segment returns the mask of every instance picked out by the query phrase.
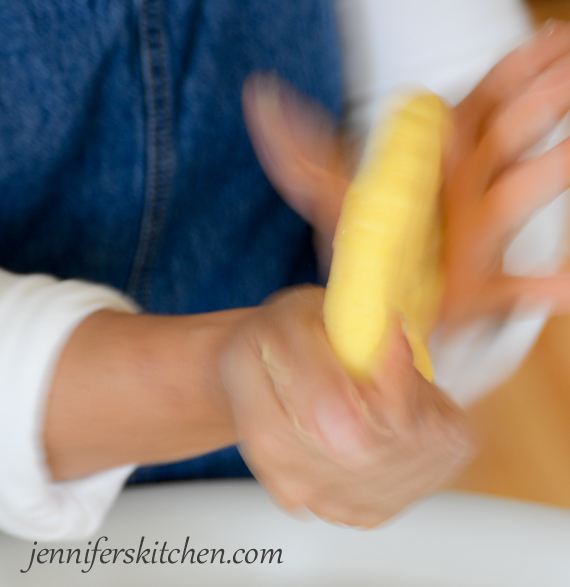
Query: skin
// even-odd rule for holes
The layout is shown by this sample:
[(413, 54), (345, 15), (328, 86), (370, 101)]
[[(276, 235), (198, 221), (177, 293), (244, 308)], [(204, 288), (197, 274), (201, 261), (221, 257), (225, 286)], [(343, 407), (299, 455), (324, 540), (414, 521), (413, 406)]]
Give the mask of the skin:
[[(322, 319), (323, 288), (305, 287), (281, 291), (260, 307), (184, 317), (132, 316), (103, 310), (89, 317), (75, 330), (59, 358), (46, 407), (44, 442), (48, 466), (54, 480), (72, 479), (121, 464), (163, 462), (192, 456), (237, 442), (249, 466), (279, 504), (293, 510), (304, 507), (326, 520), (362, 527), (374, 526), (455, 476), (474, 454), (474, 442), (464, 415), (443, 393), (415, 372), (408, 343), (400, 331), (393, 332), (388, 361), (369, 381), (354, 381), (345, 373), (328, 345)], [(566, 277), (539, 279), (510, 278), (501, 274), (500, 259), (504, 245), (531, 212), (570, 185), (566, 172), (570, 150), (565, 144), (531, 162), (516, 163), (525, 150), (545, 135), (570, 105), (570, 28), (556, 23), (501, 62), (455, 110), (455, 124), (445, 162), (442, 196), (445, 230), (444, 257), (448, 285), (441, 311), (441, 323), (451, 331), (483, 313), (505, 313), (523, 298), (564, 307), (570, 296)], [(327, 275), (338, 212), (358, 155), (354, 147), (319, 108), (293, 93), (272, 77), (253, 77), (244, 86), (244, 111), (253, 144), (265, 171), (285, 201), (313, 226), (323, 276)]]
[(44, 441), (49, 467), (55, 481), (84, 476), (112, 467), (133, 462), (144, 464), (176, 460), (190, 457), (237, 442), (231, 410), (220, 376), (218, 365), (219, 356), (234, 328), (254, 310), (243, 309), (208, 314), (179, 317), (134, 315), (110, 311), (100, 311), (91, 315), (77, 327), (62, 352), (53, 378), (45, 415)]

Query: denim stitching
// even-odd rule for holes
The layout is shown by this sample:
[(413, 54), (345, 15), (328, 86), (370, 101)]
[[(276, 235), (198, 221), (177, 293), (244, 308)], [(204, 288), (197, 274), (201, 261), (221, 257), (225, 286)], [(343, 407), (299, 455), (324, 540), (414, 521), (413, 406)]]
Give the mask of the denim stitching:
[(169, 198), (173, 171), (172, 118), (172, 103), (169, 87), (168, 67), (165, 34), (160, 12), (163, 0), (141, 0), (140, 25), (141, 55), (146, 112), (146, 169), (144, 205), (139, 240), (127, 286), (127, 292), (145, 308), (149, 306), (151, 295), (151, 273), (156, 257), (161, 232), (164, 226), (167, 204)]

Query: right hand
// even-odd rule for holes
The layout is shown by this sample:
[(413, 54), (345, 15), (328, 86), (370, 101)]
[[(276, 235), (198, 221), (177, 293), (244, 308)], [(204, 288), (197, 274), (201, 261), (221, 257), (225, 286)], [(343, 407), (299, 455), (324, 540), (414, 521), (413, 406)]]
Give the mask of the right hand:
[[(440, 317), (445, 331), (449, 334), (480, 316), (504, 316), (522, 302), (543, 307), (545, 303), (560, 313), (570, 311), (570, 275), (530, 277), (509, 276), (502, 272), (502, 255), (508, 243), (536, 210), (570, 187), (570, 138), (538, 158), (519, 161), (526, 151), (548, 134), (570, 107), (570, 23), (557, 22), (547, 25), (532, 39), (502, 59), (454, 110), (454, 128), (445, 163), (442, 197), (445, 234), (443, 255), (446, 274), (446, 290)], [(243, 95), (244, 113), (251, 139), (266, 174), (285, 201), (313, 227), (321, 274), (326, 279), (332, 255), (332, 242), (344, 195), (357, 166), (362, 144), (348, 139), (323, 109), (271, 75), (255, 74), (245, 83)]]
[(443, 260), (446, 272), (446, 291), (441, 307), (440, 324), (444, 331), (451, 332), (467, 322), (483, 316), (504, 316), (520, 305), (528, 307), (548, 305), (553, 311), (566, 312), (570, 309), (570, 274), (553, 275), (515, 276), (503, 272), (503, 254), (510, 242), (536, 211), (570, 187), (570, 138), (538, 156), (525, 158), (525, 153), (553, 130), (570, 108), (570, 23), (555, 22), (547, 25), (531, 40), (511, 53), (495, 66), (469, 95), (454, 110), (454, 130), (444, 164), (445, 179), (442, 193), (443, 213), (445, 226)]
[(401, 332), (395, 333), (385, 367), (369, 382), (354, 382), (347, 374), (335, 356), (327, 340), (322, 317), (324, 289), (315, 287), (301, 287), (282, 292), (247, 317), (236, 330), (222, 354), (221, 365), (222, 378), (231, 403), (241, 451), (253, 473), (283, 508), (294, 509), (304, 506), (323, 519), (361, 527), (373, 527), (396, 513), (408, 504), (439, 487), (466, 464), (473, 452), (473, 444), (464, 416), (439, 389), (425, 380), (413, 367), (410, 347)]

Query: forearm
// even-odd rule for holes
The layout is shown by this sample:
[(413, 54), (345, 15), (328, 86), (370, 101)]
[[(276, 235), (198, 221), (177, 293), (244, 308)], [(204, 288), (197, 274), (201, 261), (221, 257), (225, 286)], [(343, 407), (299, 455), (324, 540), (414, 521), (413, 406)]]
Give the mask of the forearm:
[(87, 475), (127, 463), (141, 464), (176, 460), (190, 457), (234, 443), (236, 439), (231, 412), (218, 372), (217, 363), (219, 353), (234, 325), (252, 310), (243, 309), (192, 316), (176, 317), (134, 315), (102, 310), (90, 316), (76, 329), (63, 350), (56, 368), (46, 406), (44, 440), (48, 465), (54, 480), (64, 480)]

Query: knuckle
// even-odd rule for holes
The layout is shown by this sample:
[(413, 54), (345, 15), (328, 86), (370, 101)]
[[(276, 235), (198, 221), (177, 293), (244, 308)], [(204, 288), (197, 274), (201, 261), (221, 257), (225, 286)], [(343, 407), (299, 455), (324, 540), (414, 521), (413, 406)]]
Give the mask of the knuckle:
[(471, 444), (471, 427), (465, 415), (437, 388), (432, 388), (430, 397), (426, 399), (420, 418), (422, 424), (417, 427), (417, 434), (414, 439), (418, 449), (423, 449), (436, 454), (449, 453), (464, 449)]
[(463, 455), (467, 456), (473, 453), (475, 446), (474, 436), (469, 425), (465, 419), (457, 416), (443, 418), (432, 427), (428, 434), (427, 441), (427, 446), (434, 454), (447, 459), (451, 458), (454, 459)]

